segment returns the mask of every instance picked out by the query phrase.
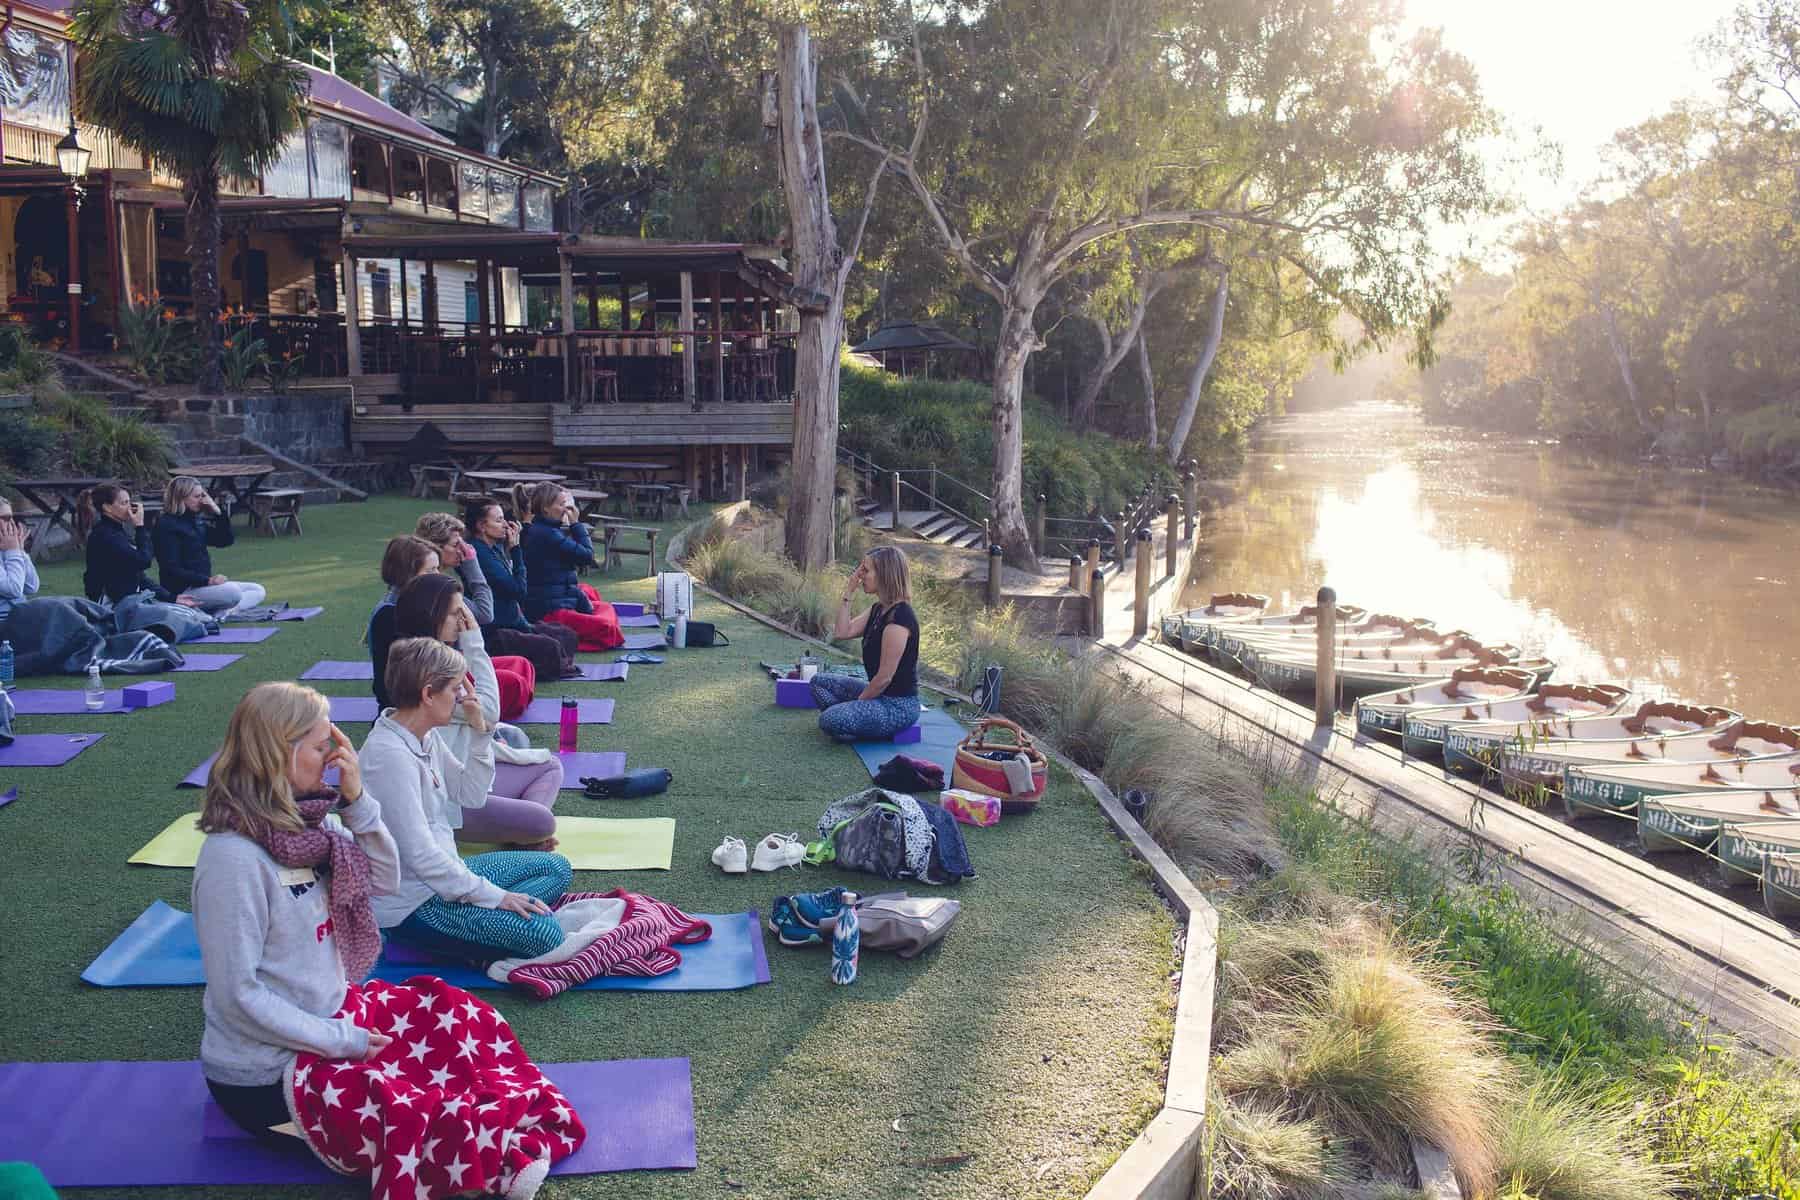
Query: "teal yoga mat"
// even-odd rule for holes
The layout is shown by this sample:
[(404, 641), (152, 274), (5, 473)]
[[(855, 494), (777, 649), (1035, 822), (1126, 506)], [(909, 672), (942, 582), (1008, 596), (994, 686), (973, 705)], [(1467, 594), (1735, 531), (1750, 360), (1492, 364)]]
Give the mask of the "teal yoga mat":
[(941, 709), (932, 709), (922, 712), (919, 720), (921, 741), (909, 744), (896, 744), (890, 741), (851, 743), (872, 778), (883, 763), (896, 754), (904, 754), (938, 763), (943, 768), (947, 785), (952, 773), (957, 748), (967, 735), (967, 730)]
[[(205, 981), (192, 915), (156, 900), (83, 971), (81, 978), (89, 984), (102, 987), (201, 986)], [(673, 973), (655, 978), (603, 977), (581, 985), (576, 990), (706, 991), (739, 989), (770, 981), (761, 925), (756, 911), (726, 914), (693, 914), (711, 924), (714, 936), (698, 945), (678, 947), (684, 964)], [(371, 975), (397, 983), (418, 975), (433, 975), (464, 989), (497, 989), (503, 986), (472, 967), (427, 961), (412, 951), (390, 946), (395, 962), (383, 955)]]

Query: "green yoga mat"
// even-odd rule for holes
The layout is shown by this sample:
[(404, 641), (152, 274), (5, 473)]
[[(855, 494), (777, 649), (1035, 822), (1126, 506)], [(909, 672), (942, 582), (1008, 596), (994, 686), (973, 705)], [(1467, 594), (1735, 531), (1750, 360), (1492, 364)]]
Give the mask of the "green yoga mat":
[[(559, 816), (557, 823), (558, 852), (566, 856), (577, 870), (668, 870), (671, 865), (675, 818), (614, 819)], [(196, 828), (197, 813), (187, 813), (175, 819), (127, 861), (134, 864), (192, 869), (205, 836)], [(467, 856), (498, 849), (495, 845), (461, 844), (458, 851)]]

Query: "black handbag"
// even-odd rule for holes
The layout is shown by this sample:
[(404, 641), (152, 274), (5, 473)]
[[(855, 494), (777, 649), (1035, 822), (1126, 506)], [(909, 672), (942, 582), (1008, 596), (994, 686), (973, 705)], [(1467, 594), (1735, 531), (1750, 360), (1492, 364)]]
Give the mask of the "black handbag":
[(690, 620), (686, 624), (686, 647), (691, 648), (706, 648), (730, 645), (728, 637), (711, 622)]

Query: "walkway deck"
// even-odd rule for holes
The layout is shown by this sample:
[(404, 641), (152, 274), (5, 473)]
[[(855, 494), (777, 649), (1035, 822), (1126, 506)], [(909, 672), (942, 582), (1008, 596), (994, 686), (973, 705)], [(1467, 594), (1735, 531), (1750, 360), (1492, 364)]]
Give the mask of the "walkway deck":
[(1482, 805), (1478, 837), (1503, 859), (1502, 870), (1512, 879), (1555, 897), (1589, 920), (1571, 922), (1571, 934), (1600, 952), (1650, 987), (1773, 1053), (1800, 1053), (1800, 936), (1760, 912), (1705, 890), (1532, 810), (1444, 774), (1435, 764), (1403, 759), (1397, 747), (1362, 739), (1344, 717), (1331, 732), (1314, 731), (1312, 711), (1164, 646), (1113, 637), (1101, 646), (1148, 686), (1155, 700), (1193, 726), (1240, 744), (1269, 745), (1348, 811), (1371, 815), (1379, 825), (1449, 841), (1466, 833), (1475, 804)]

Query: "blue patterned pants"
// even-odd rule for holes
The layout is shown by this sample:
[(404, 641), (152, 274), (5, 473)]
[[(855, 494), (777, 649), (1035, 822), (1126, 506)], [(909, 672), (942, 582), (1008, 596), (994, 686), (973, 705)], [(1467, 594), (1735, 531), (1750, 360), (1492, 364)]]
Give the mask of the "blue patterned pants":
[[(485, 964), (502, 957), (534, 957), (552, 950), (563, 941), (563, 930), (552, 915), (542, 914), (526, 917), (507, 911), (431, 897), (391, 930), (393, 936), (428, 952), (448, 958)], [(572, 865), (560, 854), (528, 851), (495, 851), (465, 859), (465, 865), (474, 873), (508, 891), (524, 893), (552, 905), (566, 893), (572, 880)]]
[(843, 675), (820, 673), (810, 681), (811, 691), (816, 704), (823, 710), (819, 719), (819, 728), (835, 740), (851, 742), (884, 740), (917, 722), (922, 711), (917, 695), (902, 697), (881, 697), (871, 700), (856, 699), (868, 684), (866, 680)]

